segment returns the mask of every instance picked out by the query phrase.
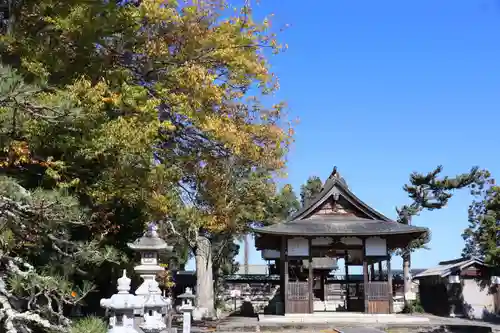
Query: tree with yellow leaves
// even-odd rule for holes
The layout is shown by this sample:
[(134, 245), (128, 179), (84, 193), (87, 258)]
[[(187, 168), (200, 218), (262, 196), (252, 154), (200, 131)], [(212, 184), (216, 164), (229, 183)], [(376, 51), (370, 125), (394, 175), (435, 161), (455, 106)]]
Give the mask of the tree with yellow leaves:
[[(107, 227), (90, 232), (105, 233), (119, 247), (139, 231), (137, 226), (152, 218), (163, 221), (163, 227), (171, 233), (177, 233), (191, 245), (197, 260), (198, 282), (198, 304), (209, 315), (213, 314), (213, 285), (211, 277), (210, 236), (222, 233), (243, 233), (251, 222), (270, 218), (269, 197), (275, 194), (274, 178), (284, 169), (286, 155), (293, 133), (283, 111), (282, 102), (267, 108), (261, 101), (262, 96), (272, 94), (278, 87), (277, 79), (271, 72), (267, 57), (282, 50), (270, 28), (270, 21), (254, 22), (250, 5), (234, 8), (222, 0), (191, 1), (155, 0), (123, 1), (83, 1), (25, 0), (11, 2), (7, 32), (0, 39), (2, 61), (15, 67), (30, 82), (47, 82), (49, 86), (67, 93), (79, 111), (55, 123), (46, 118), (31, 118), (24, 128), (25, 155), (32, 156), (45, 165), (34, 179), (44, 178), (47, 186), (62, 186), (75, 193)], [(53, 111), (40, 110), (45, 117)], [(126, 220), (134, 215), (133, 224)]]

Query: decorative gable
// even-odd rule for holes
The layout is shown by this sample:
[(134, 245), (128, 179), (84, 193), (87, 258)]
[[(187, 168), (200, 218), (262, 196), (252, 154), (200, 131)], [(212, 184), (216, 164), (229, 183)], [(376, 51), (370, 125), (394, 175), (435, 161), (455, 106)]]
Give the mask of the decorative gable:
[(350, 191), (344, 178), (342, 178), (335, 167), (330, 176), (326, 181), (320, 193), (306, 203), (290, 220), (300, 220), (309, 219), (313, 217), (340, 216), (348, 216), (375, 220), (392, 221), (388, 218), (363, 202)]
[(349, 216), (363, 218), (370, 218), (370, 217), (354, 206), (342, 197), (340, 197), (336, 201), (333, 196), (329, 196), (331, 197), (326, 200), (309, 214), (306, 218), (326, 216)]

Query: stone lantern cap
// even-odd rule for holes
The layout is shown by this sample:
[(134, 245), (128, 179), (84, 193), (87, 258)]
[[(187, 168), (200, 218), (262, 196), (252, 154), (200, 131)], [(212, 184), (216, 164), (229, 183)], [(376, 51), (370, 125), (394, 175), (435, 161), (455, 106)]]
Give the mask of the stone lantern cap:
[(185, 299), (191, 299), (189, 300), (195, 299), (196, 296), (193, 294), (191, 288), (187, 287), (184, 293), (178, 296), (178, 298)]
[(126, 310), (143, 309), (143, 301), (141, 298), (129, 293), (130, 289), (131, 280), (126, 276), (126, 270), (123, 270), (123, 276), (117, 280), (118, 284), (117, 291), (118, 289), (118, 293), (113, 295), (108, 299), (101, 299), (100, 306), (114, 311), (121, 310)]
[(149, 295), (147, 295), (144, 304), (144, 308), (161, 308), (165, 307), (169, 305), (169, 302), (162, 296), (161, 291), (159, 288), (159, 285), (157, 281), (153, 280), (149, 282)]
[(138, 238), (132, 243), (127, 243), (128, 247), (134, 250), (145, 251), (149, 250), (156, 251), (165, 251), (169, 252), (173, 250), (173, 247), (168, 245), (164, 240), (159, 237), (157, 232), (158, 228), (155, 223), (151, 222), (148, 226), (147, 230), (142, 237)]

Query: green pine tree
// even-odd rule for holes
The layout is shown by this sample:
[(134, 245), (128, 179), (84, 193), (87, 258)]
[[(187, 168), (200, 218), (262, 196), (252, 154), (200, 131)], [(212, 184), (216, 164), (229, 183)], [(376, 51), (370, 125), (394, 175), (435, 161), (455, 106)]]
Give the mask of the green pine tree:
[(307, 179), (306, 183), (301, 186), (301, 190), (300, 194), (301, 200), (301, 205), (304, 206), (317, 195), (321, 192), (323, 185), (323, 183), (319, 177), (315, 176), (312, 176)]
[[(431, 172), (424, 174), (415, 172), (411, 174), (409, 183), (403, 187), (404, 190), (412, 200), (411, 204), (402, 206), (396, 209), (398, 216), (397, 221), (402, 224), (411, 225), (413, 217), (418, 216), (422, 211), (427, 210), (431, 211), (444, 208), (453, 195), (454, 191), (468, 187), (471, 188), (484, 185), (484, 179), (488, 172), (481, 170), (477, 167), (472, 168), (468, 173), (461, 174), (454, 177), (441, 176), (443, 166), (438, 166)], [(403, 259), (404, 294), (408, 293), (411, 287), (410, 274), (410, 261), (411, 253), (417, 249), (423, 248), (427, 242), (430, 235), (426, 235), (426, 237), (416, 240), (407, 247), (399, 252)], [(409, 307), (409, 302), (405, 298), (405, 305)]]
[(494, 179), (487, 177), (484, 186), (478, 186), (473, 189), (473, 194), (476, 196), (469, 208), (468, 214), (469, 216), (469, 225), (462, 235), (465, 241), (465, 246), (463, 252), (463, 256), (475, 256), (485, 261), (485, 263), (496, 267), (500, 267), (500, 187), (495, 185)]

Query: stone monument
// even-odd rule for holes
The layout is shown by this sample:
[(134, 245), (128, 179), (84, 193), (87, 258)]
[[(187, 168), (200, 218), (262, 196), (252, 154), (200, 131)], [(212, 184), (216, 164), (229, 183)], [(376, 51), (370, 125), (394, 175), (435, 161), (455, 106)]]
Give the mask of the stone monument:
[(118, 284), (118, 293), (113, 295), (108, 299), (101, 299), (100, 303), (101, 307), (105, 308), (111, 312), (111, 316), (109, 322), (109, 328), (108, 332), (113, 333), (138, 333), (134, 328), (134, 312), (143, 308), (143, 300), (142, 298), (129, 293), (131, 281), (126, 275), (126, 270), (123, 270), (123, 276), (117, 280)]

